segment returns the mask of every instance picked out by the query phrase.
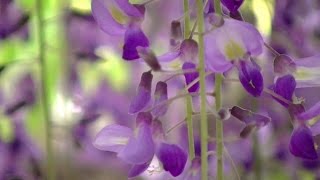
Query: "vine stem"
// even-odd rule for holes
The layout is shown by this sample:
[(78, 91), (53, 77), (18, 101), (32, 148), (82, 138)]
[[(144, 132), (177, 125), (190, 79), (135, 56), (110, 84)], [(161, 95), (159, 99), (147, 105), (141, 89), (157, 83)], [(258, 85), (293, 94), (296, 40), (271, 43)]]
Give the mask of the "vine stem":
[[(192, 98), (189, 94), (189, 96), (186, 96), (186, 114), (187, 114), (186, 118), (188, 134), (188, 143), (189, 159), (192, 161), (194, 159), (195, 155), (194, 141), (193, 124), (192, 115), (193, 111), (192, 102)], [(188, 11), (189, 13), (189, 0), (183, 0), (183, 5), (185, 17), (184, 15), (184, 39), (187, 39), (190, 34), (190, 17)]]
[(38, 41), (39, 61), (40, 65), (41, 93), (42, 99), (41, 97), (43, 108), (43, 114), (45, 122), (45, 134), (46, 140), (47, 162), (47, 179), (50, 180), (55, 180), (55, 175), (54, 162), (53, 155), (52, 134), (51, 124), (52, 122), (51, 111), (49, 101), (49, 95), (48, 97), (49, 89), (46, 81), (47, 77), (47, 68), (45, 58), (46, 54), (45, 43), (45, 33), (44, 26), (45, 28), (44, 19), (44, 14), (43, 9), (44, 9), (43, 5), (42, 0), (36, 0), (36, 10), (37, 16), (36, 14), (37, 21), (36, 25), (37, 27), (38, 35), (37, 39)]
[[(223, 121), (216, 119), (216, 149), (217, 153), (216, 158), (217, 160), (216, 165), (217, 163), (216, 175), (216, 179), (219, 180), (223, 180), (224, 178), (224, 171), (223, 164), (224, 166), (223, 157), (224, 146), (223, 141)], [(222, 103), (221, 87), (223, 78), (222, 74), (216, 74), (215, 79), (215, 100), (216, 110), (217, 112), (221, 109)], [(214, 4), (215, 12), (220, 15), (222, 16), (223, 12), (222, 14), (221, 4), (220, 0), (214, 0)]]
[(200, 85), (200, 126), (201, 148), (201, 179), (204, 180), (208, 180), (208, 148), (208, 124), (207, 120), (206, 103), (206, 87), (205, 80), (204, 59), (204, 39), (203, 35), (204, 29), (204, 17), (203, 4), (203, 0), (197, 0), (197, 12), (198, 26), (197, 26), (199, 34), (198, 39), (199, 47), (199, 51), (198, 55), (199, 63)]

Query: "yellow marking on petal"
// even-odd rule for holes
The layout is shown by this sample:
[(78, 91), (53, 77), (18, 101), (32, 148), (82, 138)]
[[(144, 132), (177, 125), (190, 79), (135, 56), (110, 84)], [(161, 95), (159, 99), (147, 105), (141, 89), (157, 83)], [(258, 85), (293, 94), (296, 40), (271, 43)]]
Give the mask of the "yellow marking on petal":
[(320, 72), (319, 68), (312, 68), (298, 67), (295, 73), (294, 74), (295, 78), (298, 80), (307, 80), (316, 79), (320, 77)]
[(119, 9), (113, 6), (111, 6), (109, 10), (113, 18), (118, 22), (122, 24), (124, 24), (128, 21), (128, 17), (123, 14)]
[(229, 60), (235, 60), (243, 57), (245, 53), (245, 52), (241, 46), (242, 45), (240, 45), (232, 40), (228, 42), (225, 47), (224, 51), (226, 55)]
[(170, 67), (177, 70), (180, 69), (181, 69), (182, 63), (180, 61), (176, 60), (170, 63)]

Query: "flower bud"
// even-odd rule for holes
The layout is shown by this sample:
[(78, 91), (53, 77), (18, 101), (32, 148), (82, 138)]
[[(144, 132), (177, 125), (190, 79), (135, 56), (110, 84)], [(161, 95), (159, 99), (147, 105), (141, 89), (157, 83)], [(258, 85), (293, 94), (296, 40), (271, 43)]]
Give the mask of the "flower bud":
[(153, 76), (150, 70), (149, 72), (144, 72), (141, 77), (140, 83), (137, 92), (137, 94), (132, 101), (130, 106), (129, 109), (129, 113), (132, 114), (136, 113), (140, 111), (147, 106), (151, 98), (151, 88)]
[(182, 39), (183, 38), (182, 31), (181, 23), (178, 21), (173, 21), (171, 22), (170, 43), (170, 47), (174, 49), (174, 48), (180, 44), (180, 42)]
[(295, 63), (289, 56), (281, 54), (282, 55), (277, 56), (274, 60), (274, 72), (279, 76), (281, 76), (294, 73), (296, 70), (296, 65)]
[(144, 123), (148, 125), (151, 125), (153, 117), (152, 116), (150, 112), (140, 112), (137, 114), (136, 121), (136, 126), (138, 126), (142, 123)]
[(198, 44), (195, 40), (191, 39), (185, 39), (181, 44), (180, 48), (181, 56), (180, 56), (183, 61), (192, 61), (196, 60), (198, 53)]
[(167, 104), (159, 105), (157, 104), (160, 104), (165, 101), (168, 100), (168, 96), (167, 85), (165, 82), (159, 81), (156, 86), (156, 87), (154, 95), (155, 99), (154, 104), (154, 106), (159, 106), (152, 111), (153, 115), (157, 117), (165, 115), (165, 112), (166, 114), (168, 108)]
[(148, 65), (153, 71), (157, 71), (161, 70), (161, 66), (158, 61), (157, 58), (152, 50), (148, 48), (141, 47), (137, 47), (137, 50), (139, 55)]
[(210, 24), (216, 27), (220, 27), (224, 25), (224, 20), (222, 16), (217, 14), (209, 14), (208, 16), (208, 20), (209, 24)]
[(218, 111), (219, 119), (220, 120), (225, 121), (223, 120), (228, 120), (231, 116), (231, 115), (230, 111), (224, 108), (223, 108)]

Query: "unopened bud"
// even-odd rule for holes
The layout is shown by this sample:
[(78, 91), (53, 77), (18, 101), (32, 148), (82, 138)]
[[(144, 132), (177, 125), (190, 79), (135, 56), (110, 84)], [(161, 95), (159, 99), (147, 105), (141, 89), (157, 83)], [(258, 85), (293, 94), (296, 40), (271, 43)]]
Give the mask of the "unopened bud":
[(296, 65), (294, 61), (288, 56), (283, 54), (282, 54), (278, 56), (274, 59), (274, 72), (280, 76), (287, 75), (287, 74), (291, 74), (296, 71)]
[(220, 27), (224, 25), (224, 20), (222, 16), (217, 14), (210, 14), (208, 17), (208, 22), (212, 25), (216, 27)]
[(231, 116), (231, 114), (229, 110), (222, 108), (224, 109), (220, 109), (218, 112), (219, 118), (219, 120), (225, 121), (223, 120), (228, 120)]
[(157, 58), (152, 50), (148, 48), (141, 47), (137, 47), (137, 50), (139, 55), (148, 65), (153, 71), (157, 71), (161, 70), (161, 66), (158, 61)]
[(182, 37), (182, 29), (180, 21), (172, 21), (171, 24), (171, 38), (176, 40), (178, 39), (182, 39), (183, 35)]
[(151, 125), (152, 121), (153, 118), (151, 113), (149, 112), (140, 112), (137, 114), (136, 121), (136, 126), (138, 126), (142, 123), (144, 123), (150, 125)]
[(256, 127), (255, 125), (251, 124), (252, 125), (247, 125), (240, 133), (240, 137), (243, 138), (247, 138)]
[(197, 58), (198, 52), (198, 44), (195, 40), (191, 39), (186, 39), (181, 43), (180, 50), (181, 54), (181, 58), (183, 61), (187, 61), (194, 60)]

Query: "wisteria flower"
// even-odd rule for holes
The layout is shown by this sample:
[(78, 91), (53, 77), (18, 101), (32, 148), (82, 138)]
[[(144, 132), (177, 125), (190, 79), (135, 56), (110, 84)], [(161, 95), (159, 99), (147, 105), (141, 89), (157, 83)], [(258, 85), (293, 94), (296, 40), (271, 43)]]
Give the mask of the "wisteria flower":
[[(187, 156), (185, 152), (178, 146), (173, 144), (169, 144), (162, 141), (156, 137), (162, 137), (157, 134), (161, 133), (159, 125), (162, 125), (154, 121), (153, 123), (151, 113), (144, 112), (140, 112), (137, 116), (136, 121), (137, 126), (135, 131), (134, 131), (127, 127), (118, 125), (110, 125), (101, 130), (97, 136), (94, 142), (95, 147), (101, 150), (113, 152), (116, 152), (118, 157), (125, 162), (132, 165), (132, 167), (129, 172), (128, 177), (131, 178), (137, 176), (146, 170), (149, 166), (155, 154), (162, 164), (165, 171), (169, 171), (172, 176), (176, 176), (180, 175), (183, 171), (187, 160)], [(156, 139), (152, 138), (155, 136)]]
[[(134, 5), (130, 4), (128, 0), (113, 0), (109, 1), (99, 0), (92, 0), (91, 7), (93, 16), (101, 29), (108, 34), (112, 36), (124, 36), (124, 41), (122, 57), (126, 60), (134, 60), (139, 58), (139, 56), (136, 48), (140, 46), (143, 47), (149, 47), (149, 41), (148, 39), (141, 29), (141, 22), (144, 18), (145, 9), (144, 5)], [(127, 17), (128, 21), (124, 23), (120, 23), (113, 17), (111, 9), (116, 5)]]
[[(251, 57), (255, 57), (261, 54), (263, 49), (263, 39), (258, 31), (253, 26), (249, 24), (244, 22), (231, 19), (224, 19), (224, 20), (221, 26), (217, 27), (209, 33), (205, 35), (205, 58), (206, 68), (211, 71), (223, 73), (229, 70), (234, 66), (238, 67), (240, 81), (245, 89), (253, 96), (260, 96), (262, 92), (263, 88), (263, 79), (260, 70), (260, 68), (255, 62), (251, 61)], [(209, 18), (209, 24), (210, 22), (210, 15)]]

